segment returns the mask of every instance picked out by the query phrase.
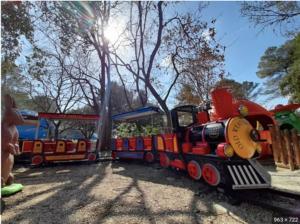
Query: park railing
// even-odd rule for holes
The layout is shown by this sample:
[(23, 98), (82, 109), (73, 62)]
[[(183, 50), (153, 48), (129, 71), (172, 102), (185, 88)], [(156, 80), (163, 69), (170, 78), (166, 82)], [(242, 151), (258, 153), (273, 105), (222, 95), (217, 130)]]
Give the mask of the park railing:
[(270, 130), (272, 139), (272, 143), (273, 155), (276, 166), (284, 168), (288, 168), (291, 170), (300, 169), (300, 135), (295, 129), (289, 130), (280, 130), (280, 128), (276, 125), (274, 126), (270, 126)]

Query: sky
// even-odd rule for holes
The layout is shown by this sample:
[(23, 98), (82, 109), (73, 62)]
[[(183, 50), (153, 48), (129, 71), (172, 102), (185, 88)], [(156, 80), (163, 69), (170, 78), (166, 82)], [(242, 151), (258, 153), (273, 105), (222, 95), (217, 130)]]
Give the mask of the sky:
[[(259, 32), (259, 27), (254, 27), (254, 25), (248, 21), (248, 18), (242, 17), (240, 11), (240, 6), (242, 2), (228, 2), (224, 1), (220, 2), (214, 1), (209, 3), (208, 6), (203, 10), (201, 14), (204, 20), (209, 21), (214, 18), (217, 19), (215, 24), (217, 35), (217, 40), (224, 46), (226, 46), (225, 57), (225, 72), (232, 75), (227, 78), (230, 78), (240, 82), (245, 81), (251, 81), (259, 83), (263, 83), (264, 81), (256, 76), (258, 65), (260, 58), (268, 47), (283, 45), (288, 39), (279, 33), (274, 33), (272, 29), (267, 29), (262, 32)], [(186, 12), (195, 12), (198, 8), (199, 2), (195, 1), (183, 2), (175, 4), (176, 10), (183, 13)], [(278, 103), (287, 104), (287, 98), (281, 98), (275, 99), (269, 102), (265, 100), (267, 96), (259, 96), (255, 101), (269, 108), (274, 108)], [(175, 92), (173, 90), (168, 103), (171, 109), (176, 103), (175, 97)], [(24, 49), (23, 59), (19, 60), (24, 62), (24, 55), (28, 54), (32, 51), (29, 49)], [(112, 32), (109, 32), (113, 35), (116, 35)]]
[[(245, 17), (241, 17), (240, 10), (240, 6), (242, 2), (209, 2), (209, 5), (202, 11), (203, 18), (209, 21), (212, 17), (217, 19), (216, 23), (217, 39), (226, 47), (225, 56), (225, 70), (231, 74), (230, 78), (240, 82), (245, 81), (251, 81), (259, 83), (263, 83), (263, 80), (257, 77), (256, 74), (260, 58), (268, 47), (275, 46), (279, 46), (285, 43), (288, 40), (279, 33), (274, 33), (272, 29), (267, 29), (262, 32), (259, 32), (260, 28), (255, 26), (251, 23)], [(272, 100), (271, 102), (265, 101), (265, 97), (261, 96), (256, 100), (269, 108), (273, 107), (280, 103), (287, 103), (287, 99), (283, 98)], [(181, 8), (182, 11), (188, 11), (192, 12), (197, 8), (198, 2), (184, 2)]]

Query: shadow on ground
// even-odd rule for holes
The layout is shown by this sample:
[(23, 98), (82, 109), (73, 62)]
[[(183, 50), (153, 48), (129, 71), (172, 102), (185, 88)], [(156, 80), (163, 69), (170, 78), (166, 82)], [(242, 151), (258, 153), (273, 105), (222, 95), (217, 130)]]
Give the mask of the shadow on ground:
[(88, 164), (82, 163), (66, 164), (30, 169), (20, 167), (15, 170), (16, 180), (25, 186), (23, 192), (4, 199), (6, 203), (6, 208), (2, 215), (2, 223), (124, 223), (237, 223), (246, 222), (265, 223), (270, 222), (272, 213), (251, 205), (243, 204), (237, 207), (227, 203), (225, 198), (214, 191), (199, 193), (199, 189), (205, 189), (205, 184), (191, 180), (184, 173), (173, 170), (161, 169), (156, 164), (150, 165), (133, 162), (100, 162), (102, 163)]

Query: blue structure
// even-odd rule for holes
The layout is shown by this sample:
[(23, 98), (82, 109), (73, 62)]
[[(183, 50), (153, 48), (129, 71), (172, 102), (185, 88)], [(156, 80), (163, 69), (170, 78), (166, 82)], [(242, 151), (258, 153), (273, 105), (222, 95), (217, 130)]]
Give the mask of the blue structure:
[[(23, 125), (21, 126), (17, 126), (17, 127), (19, 134), (19, 139), (22, 140), (33, 140), (35, 139), (36, 131), (37, 127), (33, 125)], [(48, 134), (48, 131), (53, 129), (54, 127), (51, 125), (49, 123), (46, 119), (43, 118), (39, 120), (39, 124), (38, 139), (43, 139), (47, 138)], [(26, 110), (19, 110), (19, 111), (22, 115), (24, 119), (29, 120), (36, 120), (38, 123), (38, 113), (34, 111)]]
[(139, 119), (145, 117), (156, 114), (162, 113), (162, 110), (161, 112), (160, 108), (153, 106), (147, 106), (149, 107), (144, 107), (133, 111), (121, 113), (116, 115), (112, 116), (112, 120), (115, 121), (127, 121)]

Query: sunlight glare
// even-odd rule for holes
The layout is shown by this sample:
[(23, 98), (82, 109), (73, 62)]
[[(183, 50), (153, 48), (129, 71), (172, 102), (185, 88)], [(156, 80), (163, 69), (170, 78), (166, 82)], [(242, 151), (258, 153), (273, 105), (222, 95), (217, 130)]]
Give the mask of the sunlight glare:
[(116, 21), (116, 20), (109, 23), (109, 24), (104, 31), (104, 35), (107, 40), (108, 40), (110, 44), (116, 44), (118, 42), (122, 41), (122, 37), (124, 30), (124, 25), (120, 20)]

